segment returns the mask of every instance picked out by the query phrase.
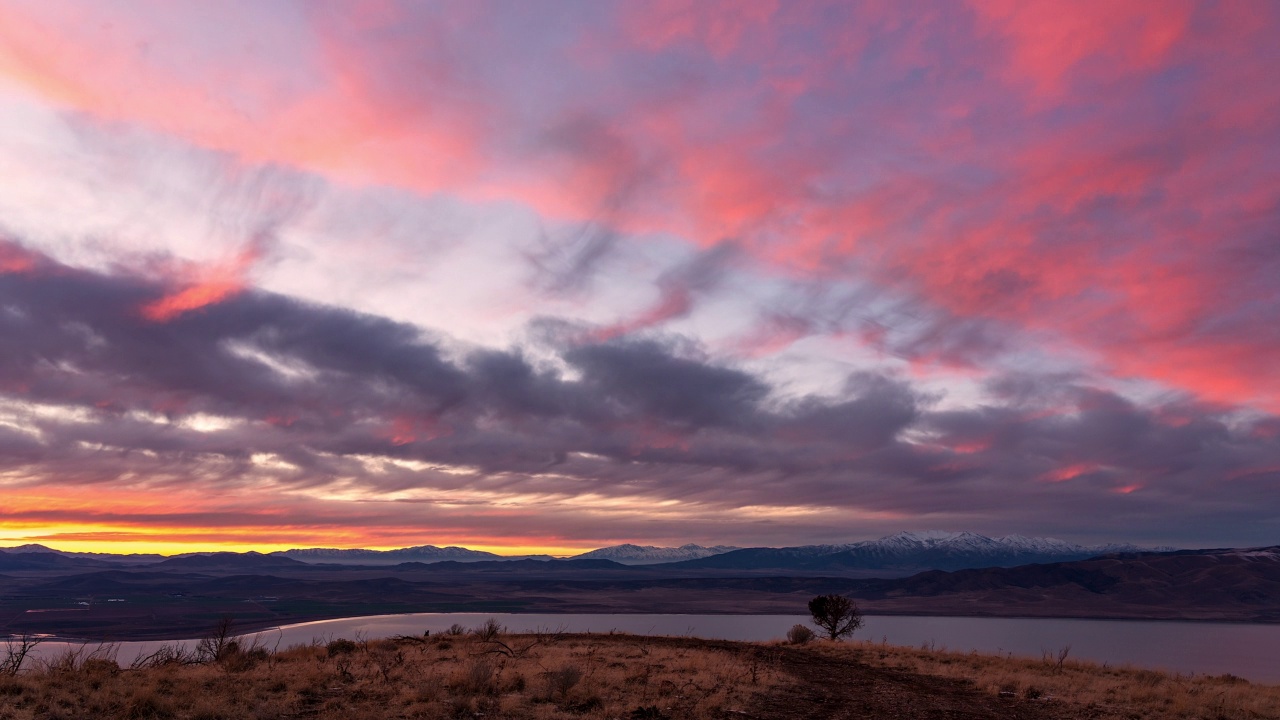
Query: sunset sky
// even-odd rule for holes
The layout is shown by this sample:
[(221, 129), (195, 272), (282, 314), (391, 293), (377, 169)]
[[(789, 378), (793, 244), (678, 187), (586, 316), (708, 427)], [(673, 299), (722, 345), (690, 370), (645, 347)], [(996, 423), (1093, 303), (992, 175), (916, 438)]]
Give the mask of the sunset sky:
[(119, 552), (459, 544), (502, 552), (570, 552), (617, 543), (775, 545), (856, 541), (914, 528), (1197, 547), (1280, 543), (1280, 4), (1267, 0), (1116, 2), (951, 1), (218, 2), (3, 0), (0, 4), (0, 546), (36, 542), (63, 549)]

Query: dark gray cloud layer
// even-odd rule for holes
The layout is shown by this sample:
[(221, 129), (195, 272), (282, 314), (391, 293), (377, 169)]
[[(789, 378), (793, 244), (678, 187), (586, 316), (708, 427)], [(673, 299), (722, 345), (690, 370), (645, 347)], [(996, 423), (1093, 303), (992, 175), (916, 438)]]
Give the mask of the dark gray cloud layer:
[[(1280, 515), (1280, 421), (1186, 402), (1144, 406), (1071, 377), (1005, 376), (990, 380), (987, 404), (949, 408), (896, 375), (856, 373), (837, 397), (781, 397), (763, 378), (704, 357), (684, 342), (653, 337), (583, 340), (591, 334), (548, 335), (545, 348), (466, 349), (411, 325), (253, 290), (159, 324), (138, 311), (165, 289), (136, 277), (91, 273), (42, 260), (18, 272), (0, 273), (0, 395), (12, 420), (0, 426), (0, 470), (50, 485), (108, 483), (143, 476), (153, 485), (200, 483), (249, 489), (264, 476), (283, 487), (322, 486), (342, 477), (376, 493), (406, 488), (680, 500), (718, 509), (730, 524), (738, 507), (823, 507), (827, 535), (847, 512), (849, 535), (863, 517), (880, 516), (897, 528), (963, 523), (973, 530), (1195, 542), (1273, 542)], [(426, 468), (368, 472), (369, 458), (420, 461)], [(223, 419), (211, 428), (192, 421), (205, 415)], [(551, 353), (559, 362), (547, 365), (531, 359)], [(264, 453), (279, 461), (271, 465), (254, 461)]]

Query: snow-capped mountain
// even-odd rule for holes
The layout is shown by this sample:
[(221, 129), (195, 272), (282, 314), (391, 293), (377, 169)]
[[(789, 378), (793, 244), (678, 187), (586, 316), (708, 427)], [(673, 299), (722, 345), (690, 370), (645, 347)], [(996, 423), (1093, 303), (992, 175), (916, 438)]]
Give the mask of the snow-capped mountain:
[(839, 545), (815, 545), (790, 548), (749, 548), (684, 563), (688, 567), (742, 569), (792, 569), (812, 571), (835, 570), (880, 570), (902, 573), (927, 569), (950, 570), (985, 567), (1009, 567), (1027, 564), (1072, 561), (1118, 552), (1165, 552), (1174, 548), (1146, 548), (1118, 544), (1083, 546), (1052, 538), (1032, 538), (1016, 535), (993, 538), (969, 532), (907, 531), (873, 540)]
[(384, 551), (361, 549), (312, 548), (278, 551), (270, 554), (314, 564), (319, 563), (371, 565), (393, 565), (408, 562), (433, 563), (448, 561), (468, 562), (487, 561), (501, 561), (527, 559), (548, 560), (553, 558), (544, 555), (526, 556), (501, 556), (490, 552), (473, 550), (457, 546), (439, 547), (431, 545), (418, 546)]
[(847, 548), (868, 547), (891, 548), (909, 552), (924, 549), (944, 549), (956, 552), (1006, 554), (1078, 555), (1084, 553), (1093, 556), (1118, 552), (1160, 552), (1174, 550), (1168, 547), (1146, 548), (1130, 544), (1117, 543), (1089, 546), (1071, 543), (1054, 538), (1032, 537), (1013, 535), (993, 538), (969, 532), (935, 531), (917, 532), (906, 531), (875, 540), (852, 544)]
[(605, 559), (627, 565), (642, 565), (674, 562), (704, 558), (740, 549), (734, 546), (718, 546), (706, 547), (694, 544), (688, 544), (678, 547), (643, 546), (632, 544), (623, 544), (593, 550), (573, 557), (572, 559)]

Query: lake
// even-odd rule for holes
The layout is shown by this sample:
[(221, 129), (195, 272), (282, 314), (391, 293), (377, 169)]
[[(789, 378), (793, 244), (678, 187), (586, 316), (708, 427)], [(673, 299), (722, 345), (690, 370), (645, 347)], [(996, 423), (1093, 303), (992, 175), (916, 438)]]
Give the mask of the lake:
[[(1188, 674), (1232, 674), (1257, 682), (1280, 683), (1280, 625), (1102, 620), (871, 616), (853, 638), (897, 645), (1002, 654), (1040, 658), (1044, 652), (1056, 653), (1069, 644), (1071, 658), (1119, 665), (1126, 664)], [(780, 639), (793, 624), (805, 622), (808, 616), (784, 615), (644, 615), (578, 614), (574, 615), (426, 613), (336, 619), (292, 625), (258, 633), (267, 647), (282, 647), (337, 638), (370, 639), (399, 635), (437, 634), (455, 623), (472, 628), (492, 616), (512, 631), (559, 630), (574, 632), (617, 632), (755, 641)], [(122, 665), (175, 640), (119, 643), (117, 658)], [(50, 657), (78, 644), (50, 641), (38, 647), (40, 657)]]

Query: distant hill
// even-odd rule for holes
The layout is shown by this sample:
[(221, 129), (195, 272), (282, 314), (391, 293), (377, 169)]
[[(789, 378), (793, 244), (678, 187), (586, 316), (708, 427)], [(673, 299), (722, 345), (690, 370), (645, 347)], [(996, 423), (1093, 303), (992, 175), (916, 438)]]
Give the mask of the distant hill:
[(542, 560), (529, 558), (517, 558), (498, 561), (486, 560), (465, 562), (449, 560), (431, 563), (410, 562), (388, 567), (387, 570), (402, 570), (429, 569), (438, 573), (456, 573), (479, 574), (488, 573), (516, 577), (527, 574), (553, 574), (562, 575), (590, 571), (613, 570), (628, 570), (629, 566), (623, 565), (613, 561), (600, 559), (579, 559), (575, 558)]
[(40, 544), (26, 544), (19, 546), (4, 548), (0, 548), (0, 554), (23, 555), (54, 555), (63, 557), (105, 561), (116, 564), (140, 565), (153, 563), (165, 560), (166, 556), (155, 554), (122, 554), (91, 552), (69, 552), (56, 550)]
[(631, 543), (602, 548), (577, 555), (571, 559), (604, 559), (627, 565), (644, 565), (700, 559), (741, 549), (734, 546), (717, 546), (707, 547), (691, 544), (675, 547), (642, 546)]
[[(784, 548), (746, 548), (702, 558), (669, 564), (671, 568), (800, 571), (823, 571), (880, 570), (899, 575), (926, 570), (954, 570), (983, 567), (1012, 567), (1020, 565), (1080, 560), (1116, 552), (1142, 552), (1148, 550), (1130, 545), (1082, 546), (1050, 538), (1032, 538), (1016, 535), (994, 538), (967, 532), (904, 532), (874, 540), (842, 545), (819, 545)], [(1173, 548), (1157, 548), (1149, 551), (1169, 551)]]
[(384, 551), (363, 549), (307, 548), (273, 552), (272, 556), (283, 557), (306, 563), (316, 563), (385, 566), (396, 565), (407, 562), (434, 563), (449, 561), (462, 562), (531, 560), (551, 560), (551, 556), (544, 555), (522, 556), (503, 556), (489, 552), (473, 550), (457, 546), (439, 547), (431, 545), (418, 546)]
[(1219, 619), (1280, 622), (1280, 546), (1258, 548), (1184, 551), (1157, 553), (1115, 553), (1081, 561), (1003, 568), (966, 569), (952, 572), (928, 571), (905, 579), (857, 581), (852, 593), (872, 611), (915, 612), (1054, 617), (1174, 617), (1209, 620)]
[(64, 554), (39, 545), (26, 545), (13, 548), (0, 548), (0, 570), (66, 570), (83, 569), (87, 570), (114, 567), (119, 567), (115, 563), (94, 559), (76, 557)]
[(170, 558), (150, 566), (156, 569), (238, 569), (255, 570), (304, 568), (306, 564), (286, 557), (281, 557), (253, 552), (242, 553), (226, 552), (209, 553)]

